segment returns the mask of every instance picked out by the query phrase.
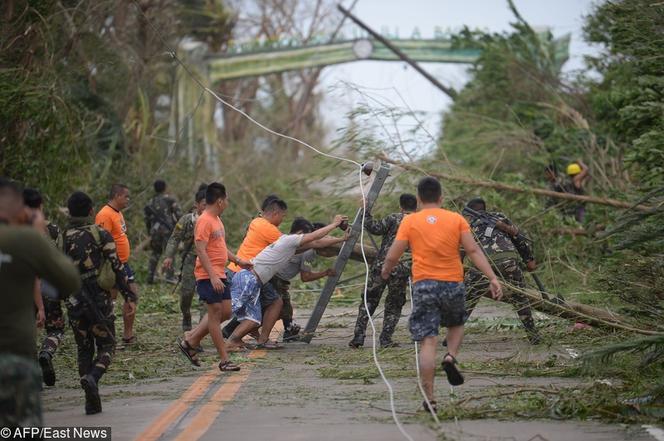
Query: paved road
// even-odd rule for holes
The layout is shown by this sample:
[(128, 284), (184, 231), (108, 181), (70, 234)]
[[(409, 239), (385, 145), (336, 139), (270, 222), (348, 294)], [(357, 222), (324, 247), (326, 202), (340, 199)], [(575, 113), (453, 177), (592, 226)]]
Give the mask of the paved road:
[[(392, 420), (386, 387), (378, 378), (342, 380), (321, 374), (320, 357), (327, 357), (327, 365), (343, 368), (346, 362), (328, 358), (345, 353), (355, 307), (331, 309), (323, 323), (322, 336), (309, 344), (295, 343), (280, 351), (259, 350), (239, 355), (244, 370), (233, 374), (217, 372), (212, 355), (206, 358), (209, 365), (186, 376), (130, 386), (131, 398), (121, 397), (128, 386), (103, 386), (104, 413), (93, 416), (83, 416), (78, 390), (51, 388), (45, 391), (45, 424), (52, 425), (112, 426), (114, 440), (223, 440), (238, 439), (280, 441), (313, 440), (405, 440)], [(453, 440), (483, 440), (614, 441), (623, 440), (650, 441), (656, 439), (639, 427), (628, 428), (592, 422), (556, 421), (501, 421), (489, 420), (445, 422), (440, 427), (413, 417), (421, 401), (415, 379), (406, 375), (390, 379), (395, 391), (396, 407), (408, 433), (414, 440), (436, 440), (442, 434)], [(464, 345), (464, 360), (481, 360), (513, 354), (514, 346), (521, 346), (525, 357), (546, 358), (552, 349), (531, 349), (520, 336), (511, 341), (496, 343), (478, 342), (468, 339)], [(487, 386), (525, 380), (468, 373), (465, 388), (478, 391)], [(574, 385), (573, 378), (529, 378), (530, 385)], [(513, 316), (511, 309), (489, 304), (479, 308), (476, 316), (501, 314)], [(442, 404), (449, 398), (449, 386), (439, 377), (436, 386)], [(408, 344), (404, 317), (397, 338), (405, 351)], [(298, 323), (305, 323), (307, 311), (299, 311)], [(390, 353), (381, 351), (380, 356), (389, 364)], [(388, 373), (400, 367), (391, 365)]]

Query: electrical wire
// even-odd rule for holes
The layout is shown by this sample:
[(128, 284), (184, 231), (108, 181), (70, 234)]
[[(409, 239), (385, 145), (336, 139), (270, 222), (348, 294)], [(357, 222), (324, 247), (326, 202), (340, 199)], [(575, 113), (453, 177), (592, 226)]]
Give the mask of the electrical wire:
[(277, 132), (259, 122), (242, 110), (236, 107), (222, 98), (208, 87), (202, 83), (178, 57), (174, 50), (170, 47), (159, 30), (154, 25), (137, 3), (136, 0), (132, 0), (134, 4), (146, 20), (168, 50), (170, 55), (194, 81), (200, 88), (211, 95), (219, 102), (240, 114), (255, 125), (267, 132), (274, 135), (300, 144), (323, 156), (343, 162), (347, 162), (356, 165), (358, 168), (360, 189), (362, 196), (362, 223), (360, 227), (360, 245), (365, 266), (364, 300), (365, 305), (373, 333), (372, 335), (373, 345), (372, 344), (374, 362), (382, 378), (388, 389), (392, 416), (399, 430), (405, 438), (410, 441), (414, 441), (412, 437), (406, 432), (397, 415), (394, 402), (394, 391), (392, 386), (386, 377), (378, 360), (376, 348), (376, 329), (366, 302), (368, 289), (369, 265), (366, 257), (363, 240), (364, 238), (364, 224), (366, 212), (366, 195), (364, 190), (363, 177), (363, 164), (353, 160), (324, 152), (297, 138)]

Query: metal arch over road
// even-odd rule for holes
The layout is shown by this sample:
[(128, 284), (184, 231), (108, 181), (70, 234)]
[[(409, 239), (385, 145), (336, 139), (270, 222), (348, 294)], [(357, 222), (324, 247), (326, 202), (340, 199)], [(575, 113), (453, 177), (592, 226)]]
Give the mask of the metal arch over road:
[[(320, 67), (363, 60), (390, 61), (400, 61), (399, 57), (381, 43), (374, 39), (359, 39), (319, 45), (276, 49), (230, 55), (222, 54), (211, 54), (205, 57), (208, 68), (209, 79), (213, 83), (226, 80), (263, 75), (301, 69)], [(480, 54), (480, 49), (454, 49), (451, 40), (435, 39), (393, 39), (389, 41), (415, 61), (420, 62), (453, 63), (472, 64)], [(556, 61), (560, 66), (567, 60), (570, 36), (566, 35), (556, 41)]]
[[(376, 39), (365, 38), (306, 46), (297, 46), (243, 51), (230, 54), (211, 54), (206, 43), (186, 39), (178, 46), (177, 55), (204, 86), (212, 88), (214, 84), (222, 81), (332, 65), (365, 60), (384, 61), (401, 61), (398, 55)], [(178, 79), (172, 107), (170, 134), (179, 136), (178, 143), (185, 145), (189, 162), (192, 167), (203, 157), (215, 176), (220, 176), (218, 156), (218, 129), (214, 120), (216, 104), (214, 98), (201, 90), (199, 84), (178, 66), (176, 75)], [(414, 62), (459, 63), (472, 64), (480, 54), (480, 50), (475, 48), (454, 48), (452, 42), (446, 39), (391, 39), (386, 40)], [(554, 41), (554, 55), (556, 64), (561, 67), (568, 58), (570, 38), (569, 34)]]
[[(307, 46), (231, 55), (211, 55), (206, 58), (208, 65), (210, 80), (213, 82), (301, 69), (320, 67), (362, 60), (393, 61), (401, 61), (394, 53), (374, 39), (360, 39), (313, 46)], [(413, 59), (420, 62), (461, 63), (469, 64), (474, 62), (480, 54), (479, 49), (453, 49), (450, 40), (392, 40), (395, 45)]]

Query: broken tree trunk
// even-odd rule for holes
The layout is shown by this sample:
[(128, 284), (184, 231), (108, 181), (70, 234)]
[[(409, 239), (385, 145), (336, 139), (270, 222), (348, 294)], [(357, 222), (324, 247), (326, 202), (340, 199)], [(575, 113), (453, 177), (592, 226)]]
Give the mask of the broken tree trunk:
[(388, 163), (393, 164), (406, 170), (417, 171), (435, 177), (446, 180), (461, 182), (476, 187), (483, 187), (512, 192), (523, 193), (528, 193), (560, 199), (611, 206), (617, 208), (633, 209), (641, 211), (647, 211), (654, 208), (646, 205), (638, 204), (607, 198), (584, 195), (578, 195), (570, 193), (557, 192), (545, 189), (521, 187), (498, 182), (481, 180), (460, 176), (454, 176), (446, 173), (436, 172), (430, 172), (419, 167), (398, 161), (392, 160), (382, 155), (378, 158)]
[(530, 301), (531, 307), (545, 314), (567, 319), (578, 321), (597, 327), (615, 329), (620, 329), (647, 335), (657, 335), (662, 332), (634, 327), (620, 316), (607, 310), (597, 308), (587, 305), (566, 300), (563, 304), (559, 304), (544, 300), (538, 291), (530, 289), (526, 289), (522, 292)]
[[(622, 317), (607, 310), (597, 308), (587, 305), (570, 301), (566, 301), (562, 304), (555, 303), (544, 299), (539, 291), (532, 289), (527, 289), (521, 292), (530, 300), (532, 308), (545, 314), (570, 320), (579, 321), (597, 327), (615, 329), (620, 329), (647, 335), (658, 335), (662, 332), (638, 328), (630, 324)], [(340, 245), (336, 244), (329, 247), (316, 250), (319, 255), (326, 257), (334, 257), (339, 253)], [(365, 245), (365, 254), (370, 265), (376, 257), (376, 251), (371, 247)], [(350, 258), (357, 261), (363, 261), (360, 245), (356, 244)], [(504, 302), (509, 296), (509, 290), (503, 299)], [(486, 296), (490, 299), (490, 294)]]

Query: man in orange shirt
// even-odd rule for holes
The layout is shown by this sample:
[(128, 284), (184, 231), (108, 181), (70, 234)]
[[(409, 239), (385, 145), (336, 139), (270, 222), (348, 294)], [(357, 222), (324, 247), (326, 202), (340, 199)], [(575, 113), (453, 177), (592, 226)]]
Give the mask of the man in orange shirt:
[(214, 182), (207, 187), (206, 194), (206, 208), (196, 222), (194, 235), (197, 257), (194, 272), (196, 280), (196, 289), (200, 299), (207, 304), (207, 313), (192, 332), (187, 335), (178, 344), (180, 349), (194, 365), (199, 366), (196, 348), (200, 347), (200, 342), (209, 332), (220, 357), (220, 361), (218, 366), (221, 371), (239, 371), (240, 367), (231, 362), (227, 353), (219, 324), (231, 317), (231, 305), (230, 282), (226, 279), (225, 268), (229, 260), (235, 263), (240, 268), (251, 268), (251, 263), (240, 258), (228, 251), (225, 239), (225, 231), (222, 221), (219, 217), (228, 206), (228, 199), (225, 188), (221, 183)]
[(447, 328), (448, 353), (443, 357), (442, 366), (451, 385), (462, 385), (465, 379), (455, 366), (459, 348), (463, 338), (465, 315), (465, 297), (464, 276), (460, 253), (461, 246), (477, 268), (489, 278), (492, 297), (498, 301), (502, 296), (502, 289), (488, 261), (473, 237), (468, 222), (459, 214), (440, 208), (442, 201), (442, 187), (434, 177), (424, 177), (418, 184), (418, 212), (407, 216), (402, 220), (394, 242), (387, 254), (380, 276), (387, 281), (402, 254), (410, 247), (412, 254), (413, 306), (409, 322), (410, 330), (413, 340), (422, 344), (419, 359), (423, 387), (431, 407), (423, 403), (425, 410), (436, 412), (436, 403), (433, 392), (437, 339), (440, 325)]
[[(256, 257), (266, 247), (276, 242), (283, 234), (278, 228), (287, 214), (287, 203), (274, 195), (268, 195), (261, 206), (261, 216), (253, 219), (248, 228), (244, 239), (237, 252), (237, 256), (246, 260), (250, 260)], [(265, 321), (276, 322), (279, 318), (284, 302), (272, 284), (266, 281), (261, 290), (260, 297), (261, 307)], [(239, 324), (238, 319), (234, 318), (223, 329), (224, 336), (228, 338)], [(230, 263), (228, 274), (230, 278), (242, 268)]]
[[(110, 201), (96, 214), (95, 223), (109, 232), (115, 241), (118, 257), (124, 267), (130, 289), (138, 300), (138, 289), (135, 279), (135, 275), (128, 263), (130, 255), (130, 245), (129, 240), (126, 234), (126, 224), (122, 212), (129, 204), (129, 190), (127, 186), (122, 184), (112, 184), (110, 192)], [(136, 301), (125, 300), (122, 310), (123, 316), (123, 336), (122, 341), (126, 344), (131, 344), (135, 342), (136, 338), (133, 331), (133, 326), (135, 318), (137, 306)]]

